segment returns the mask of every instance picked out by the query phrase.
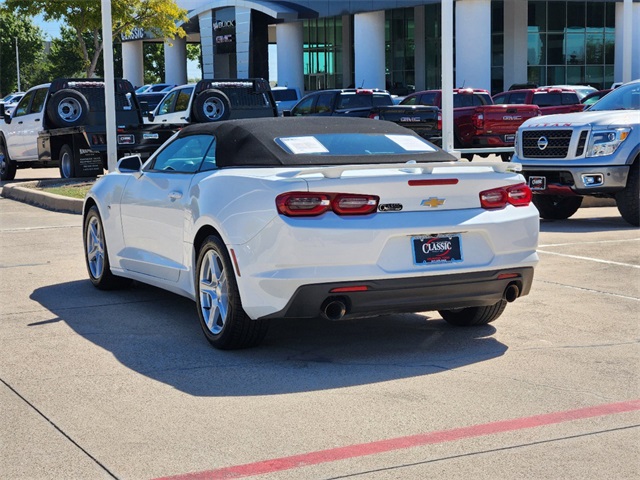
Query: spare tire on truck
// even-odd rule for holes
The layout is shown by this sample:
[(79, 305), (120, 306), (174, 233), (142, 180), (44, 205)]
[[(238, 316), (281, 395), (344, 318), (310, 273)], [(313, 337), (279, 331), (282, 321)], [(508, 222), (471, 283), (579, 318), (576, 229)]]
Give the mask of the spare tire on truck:
[(78, 126), (84, 124), (89, 111), (89, 103), (83, 94), (77, 91), (70, 89), (63, 89), (53, 94), (47, 105), (47, 114), (52, 123), (58, 128)]
[(231, 110), (230, 101), (226, 94), (218, 90), (210, 89), (197, 95), (192, 106), (192, 115), (195, 121), (201, 123), (214, 122), (226, 120), (230, 117)]

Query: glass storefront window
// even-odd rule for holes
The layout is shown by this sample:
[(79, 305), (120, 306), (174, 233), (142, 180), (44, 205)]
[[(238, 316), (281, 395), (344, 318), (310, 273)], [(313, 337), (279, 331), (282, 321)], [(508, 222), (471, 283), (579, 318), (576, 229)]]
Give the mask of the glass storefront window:
[(569, 2), (567, 5), (567, 21), (566, 25), (568, 29), (577, 28), (584, 29), (586, 17), (585, 13), (586, 9), (586, 4), (583, 2)]
[(406, 95), (415, 89), (414, 79), (415, 59), (415, 46), (413, 34), (414, 28), (414, 8), (403, 8), (390, 10), (385, 13), (385, 44), (386, 88), (393, 94)]
[(303, 21), (303, 37), (304, 41), (303, 54), (303, 63), (305, 83), (305, 90), (310, 91), (328, 88), (341, 88), (343, 80), (342, 63), (344, 49), (352, 51), (352, 45), (342, 46), (342, 22), (341, 17), (333, 17), (308, 20)]
[(613, 69), (615, 50), (615, 2), (577, 1), (532, 1), (528, 5), (528, 66), (529, 82), (543, 84), (591, 84), (597, 87), (606, 85), (607, 72)]

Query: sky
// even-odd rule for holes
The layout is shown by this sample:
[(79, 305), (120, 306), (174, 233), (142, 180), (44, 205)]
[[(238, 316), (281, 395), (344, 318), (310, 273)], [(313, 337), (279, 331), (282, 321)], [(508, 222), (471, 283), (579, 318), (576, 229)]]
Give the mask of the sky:
[(51, 40), (54, 38), (60, 38), (60, 22), (45, 22), (41, 15), (37, 15), (33, 20), (34, 24), (38, 26), (44, 33), (47, 40)]

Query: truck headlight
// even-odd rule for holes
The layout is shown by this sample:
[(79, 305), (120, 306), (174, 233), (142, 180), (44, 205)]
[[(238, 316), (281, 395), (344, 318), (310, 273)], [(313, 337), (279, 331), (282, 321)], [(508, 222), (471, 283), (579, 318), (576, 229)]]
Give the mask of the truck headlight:
[(618, 128), (599, 131), (593, 131), (591, 135), (586, 157), (593, 157), (610, 155), (614, 153), (622, 142), (628, 137), (631, 130), (630, 128)]

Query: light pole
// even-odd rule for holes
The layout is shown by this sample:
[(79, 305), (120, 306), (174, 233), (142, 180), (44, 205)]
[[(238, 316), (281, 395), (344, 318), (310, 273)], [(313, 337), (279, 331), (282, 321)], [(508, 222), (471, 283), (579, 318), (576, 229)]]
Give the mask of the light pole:
[(19, 56), (18, 41), (18, 37), (15, 37), (16, 60), (17, 66), (17, 87), (18, 91), (21, 91), (20, 70)]

